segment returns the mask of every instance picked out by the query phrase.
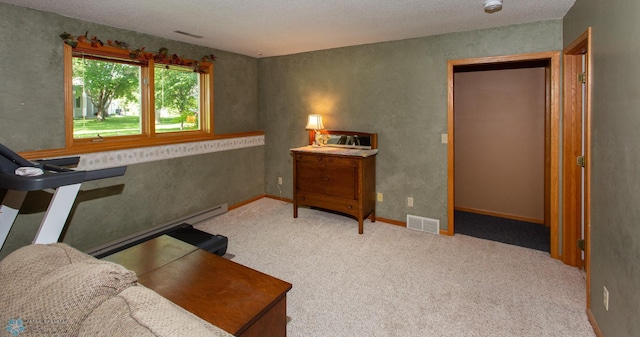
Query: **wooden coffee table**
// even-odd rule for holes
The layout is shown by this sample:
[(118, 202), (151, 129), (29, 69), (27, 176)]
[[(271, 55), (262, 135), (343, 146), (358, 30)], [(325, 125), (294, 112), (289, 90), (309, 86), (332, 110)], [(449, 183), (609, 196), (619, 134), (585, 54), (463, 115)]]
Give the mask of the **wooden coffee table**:
[(105, 260), (117, 263), (137, 273), (139, 283), (153, 290), (178, 305), (205, 320), (238, 337), (277, 337), (286, 336), (286, 293), (292, 288), (291, 284), (205, 251), (169, 236), (164, 235), (102, 258)]

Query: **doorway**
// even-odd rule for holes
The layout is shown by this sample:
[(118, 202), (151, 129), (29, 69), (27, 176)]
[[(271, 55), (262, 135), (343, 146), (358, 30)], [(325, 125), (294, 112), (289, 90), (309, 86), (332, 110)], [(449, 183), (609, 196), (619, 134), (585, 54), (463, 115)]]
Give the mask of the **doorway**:
[(550, 227), (550, 256), (559, 259), (558, 244), (558, 168), (559, 121), (560, 116), (559, 109), (560, 76), (559, 58), (560, 52), (545, 52), (528, 54), (457, 60), (448, 61), (448, 225), (447, 234), (452, 236), (455, 232), (454, 218), (455, 202), (455, 159), (454, 86), (454, 72), (466, 69), (484, 69), (533, 66), (544, 65), (545, 73), (546, 93), (544, 131), (545, 135), (544, 156), (544, 223)]

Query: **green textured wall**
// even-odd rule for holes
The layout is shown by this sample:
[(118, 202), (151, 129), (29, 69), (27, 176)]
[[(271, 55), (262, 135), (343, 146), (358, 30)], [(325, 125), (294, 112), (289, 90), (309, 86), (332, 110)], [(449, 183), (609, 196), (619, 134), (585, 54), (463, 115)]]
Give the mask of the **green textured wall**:
[[(214, 69), (215, 103), (215, 132), (219, 134), (260, 130), (257, 100), (257, 60), (254, 58), (81, 21), (52, 14), (0, 3), (0, 142), (17, 151), (41, 150), (64, 147), (64, 135), (63, 44), (58, 35), (64, 31), (77, 35), (87, 32), (104, 40), (108, 39), (126, 41), (132, 46), (145, 48), (150, 51), (165, 47), (183, 57), (198, 59), (204, 55), (214, 53), (218, 58)], [(81, 249), (86, 249), (153, 226), (165, 223), (197, 211), (226, 202), (233, 204), (264, 194), (264, 146), (247, 148), (140, 164), (130, 165), (124, 177), (86, 183), (81, 187), (85, 192), (78, 199), (88, 199), (78, 203), (63, 241)], [(42, 203), (46, 207), (50, 195), (35, 192), (30, 193), (2, 251), (0, 257), (17, 248), (31, 242), (43, 214)]]
[[(640, 222), (640, 139), (640, 67), (637, 62), (640, 51), (640, 2), (623, 0), (598, 1), (594, 0), (578, 0), (564, 19), (564, 44), (569, 44), (588, 28), (592, 26), (592, 113), (591, 248), (591, 310), (604, 336), (640, 336)], [(604, 310), (603, 302), (603, 289), (606, 285), (609, 292), (609, 311)]]
[[(265, 158), (265, 181), (267, 194), (278, 195), (277, 177), (281, 175), (284, 179), (282, 195), (288, 198), (292, 197), (292, 162), (288, 149), (305, 145), (307, 134), (305, 129), (307, 113), (317, 112), (322, 113), (325, 127), (334, 130), (352, 130), (378, 133), (380, 151), (377, 157), (377, 191), (384, 194), (384, 202), (377, 204), (377, 216), (404, 221), (407, 213), (439, 219), (443, 230), (447, 225), (447, 145), (441, 143), (441, 134), (447, 133), (447, 60), (558, 50), (562, 49), (562, 20), (554, 20), (528, 24), (335, 49), (277, 57), (259, 59), (259, 110), (266, 133)], [(407, 208), (405, 199), (411, 195), (414, 199), (414, 208)]]

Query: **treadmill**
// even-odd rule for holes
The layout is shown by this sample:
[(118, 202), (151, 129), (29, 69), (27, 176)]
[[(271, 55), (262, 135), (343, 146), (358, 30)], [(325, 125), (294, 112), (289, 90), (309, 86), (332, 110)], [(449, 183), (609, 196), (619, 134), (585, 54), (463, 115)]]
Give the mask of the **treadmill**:
[(46, 244), (58, 242), (79, 191), (82, 182), (125, 175), (126, 166), (86, 171), (69, 168), (78, 164), (81, 157), (70, 157), (44, 160), (28, 161), (4, 145), (0, 143), (0, 189), (6, 189), (7, 191), (0, 207), (0, 250), (4, 244), (28, 192), (49, 189), (56, 189), (33, 242), (37, 244)]

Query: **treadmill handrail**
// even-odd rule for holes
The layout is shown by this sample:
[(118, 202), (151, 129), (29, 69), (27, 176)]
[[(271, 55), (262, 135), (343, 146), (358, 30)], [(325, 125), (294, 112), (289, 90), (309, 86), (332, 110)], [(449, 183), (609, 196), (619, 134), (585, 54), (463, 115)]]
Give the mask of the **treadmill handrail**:
[(108, 168), (86, 171), (85, 181), (96, 180), (113, 177), (119, 176), (123, 176), (126, 172), (127, 166), (122, 166), (118, 167)]
[(20, 176), (12, 173), (0, 172), (0, 188), (21, 191), (33, 191), (81, 183), (85, 181), (96, 180), (124, 175), (126, 171), (127, 166), (117, 167), (88, 171), (68, 170), (62, 171), (53, 171), (45, 170), (44, 174), (39, 176)]
[(64, 166), (74, 166), (78, 164), (80, 160), (80, 156), (77, 156), (73, 157), (56, 158), (52, 159), (42, 159), (37, 160), (35, 161), (39, 164), (45, 165)]
[[(22, 191), (32, 191), (58, 187), (80, 183), (84, 181), (101, 179), (124, 175), (126, 170), (125, 166), (87, 171), (70, 169), (62, 166), (71, 166), (76, 165), (80, 162), (80, 157), (70, 157), (38, 160), (33, 162), (25, 159), (13, 151), (0, 143), (0, 160), (4, 163), (3, 168), (0, 172), (0, 188), (4, 189)], [(44, 173), (38, 176), (22, 176), (15, 174), (14, 170), (19, 167), (37, 167), (43, 169)]]
[(0, 188), (4, 189), (20, 191), (33, 191), (51, 188), (56, 188), (62, 186), (75, 184), (85, 182), (86, 175), (86, 171), (78, 171), (56, 172), (45, 171), (44, 175), (36, 176), (20, 176), (12, 173), (0, 172)]

